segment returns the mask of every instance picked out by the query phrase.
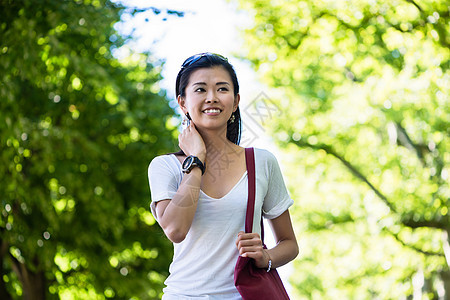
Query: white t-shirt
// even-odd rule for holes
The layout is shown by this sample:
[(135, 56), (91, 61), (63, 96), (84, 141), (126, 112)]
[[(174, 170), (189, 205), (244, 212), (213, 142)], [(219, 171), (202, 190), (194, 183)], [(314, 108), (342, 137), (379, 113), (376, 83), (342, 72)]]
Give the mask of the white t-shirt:
[[(244, 232), (244, 227), (248, 193), (248, 187), (247, 172), (245, 172), (236, 185), (224, 196), (218, 199), (210, 197), (201, 190), (195, 215), (190, 229), (185, 239), (180, 243), (174, 243), (174, 257), (169, 269), (170, 274), (165, 282), (164, 295), (163, 299), (242, 299), (234, 285), (234, 268), (239, 254), (235, 244), (239, 230)], [(255, 148), (256, 195), (255, 200), (255, 212), (253, 226), (253, 232), (260, 233), (260, 224), (261, 212), (266, 219), (276, 218), (288, 209), (293, 203), (288, 193), (278, 164), (275, 156), (266, 150)], [(148, 172), (152, 199), (151, 210), (156, 220), (155, 203), (161, 200), (173, 198), (177, 191), (183, 176), (181, 164), (174, 154), (155, 157), (150, 164)]]

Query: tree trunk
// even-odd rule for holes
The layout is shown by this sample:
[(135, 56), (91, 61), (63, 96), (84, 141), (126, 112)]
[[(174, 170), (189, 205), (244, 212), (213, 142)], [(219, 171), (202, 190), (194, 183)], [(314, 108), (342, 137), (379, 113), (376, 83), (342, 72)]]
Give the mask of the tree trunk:
[(443, 282), (444, 288), (444, 294), (445, 292), (443, 299), (446, 300), (450, 300), (450, 271), (443, 271), (439, 273)]
[(26, 265), (18, 261), (14, 256), (10, 255), (12, 262), (13, 269), (17, 275), (22, 285), (23, 296), (23, 300), (46, 300), (46, 286), (45, 275), (43, 271), (39, 270), (35, 272), (28, 269)]
[(443, 246), (444, 255), (447, 263), (447, 265), (450, 269), (450, 231), (448, 230), (444, 230), (442, 234)]
[[(449, 244), (450, 238), (450, 230), (445, 230), (447, 231), (444, 231), (442, 236), (443, 240), (443, 248), (446, 261), (447, 265), (450, 269), (450, 242)], [(450, 271), (448, 270), (446, 271), (442, 271), (440, 275), (443, 282), (445, 294), (444, 299), (446, 300), (450, 300)]]
[(7, 290), (6, 287), (5, 283), (3, 279), (4, 272), (3, 268), (4, 264), (4, 258), (8, 248), (6, 244), (3, 240), (0, 239), (0, 299), (8, 300), (12, 300), (12, 297)]
[(41, 271), (34, 273), (28, 271), (28, 281), (26, 282), (22, 282), (24, 300), (44, 300), (46, 295), (45, 290), (45, 276), (43, 271)]

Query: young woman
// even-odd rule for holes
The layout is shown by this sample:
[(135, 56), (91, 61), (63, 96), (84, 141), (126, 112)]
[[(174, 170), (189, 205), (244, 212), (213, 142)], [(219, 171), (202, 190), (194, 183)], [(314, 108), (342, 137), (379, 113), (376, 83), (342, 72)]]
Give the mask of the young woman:
[[(176, 79), (176, 91), (178, 104), (190, 123), (179, 136), (180, 152), (156, 157), (149, 165), (149, 178), (152, 197), (151, 210), (166, 235), (174, 244), (174, 255), (164, 293), (163, 299), (242, 299), (235, 286), (233, 277), (235, 264), (239, 255), (253, 259), (257, 267), (268, 269), (270, 259), (272, 269), (285, 264), (297, 257), (298, 247), (293, 230), (288, 209), (293, 203), (287, 192), (276, 158), (267, 150), (255, 149), (256, 188), (254, 224), (252, 233), (244, 233), (248, 185), (244, 148), (239, 146), (241, 123), (239, 108), (239, 87), (235, 71), (226, 58), (213, 53), (202, 53), (189, 57), (183, 64)], [(262, 247), (260, 222), (261, 214), (268, 219), (275, 236), (276, 246), (268, 250)]]

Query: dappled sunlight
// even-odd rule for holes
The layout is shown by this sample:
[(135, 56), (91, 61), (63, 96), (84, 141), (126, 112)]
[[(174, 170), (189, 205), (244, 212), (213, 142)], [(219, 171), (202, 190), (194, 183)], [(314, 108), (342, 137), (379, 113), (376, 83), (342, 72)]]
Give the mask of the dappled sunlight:
[(444, 252), (448, 238), (449, 217), (448, 211), (450, 191), (448, 186), (449, 144), (448, 135), (450, 76), (448, 65), (450, 57), (448, 24), (444, 20), (449, 12), (442, 0), (427, 4), (410, 1), (355, 1), (242, 1), (241, 4), (255, 15), (255, 26), (246, 32), (247, 54), (265, 83), (284, 94), (272, 100), (280, 104), (282, 117), (272, 119), (268, 127), (282, 149), (287, 181), (296, 203), (293, 214), (301, 244), (301, 255), (295, 262), (296, 269), (291, 279), (297, 299), (343, 299), (364, 298), (395, 299), (410, 297), (425, 299), (438, 299), (448, 285), (449, 266)]

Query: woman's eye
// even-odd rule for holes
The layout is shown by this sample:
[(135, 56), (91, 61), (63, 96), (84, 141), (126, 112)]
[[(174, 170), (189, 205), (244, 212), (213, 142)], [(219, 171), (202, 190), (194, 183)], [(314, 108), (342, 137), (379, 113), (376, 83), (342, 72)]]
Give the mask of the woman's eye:
[(198, 88), (194, 91), (197, 92), (203, 92), (206, 90), (203, 88)]
[(226, 91), (230, 90), (226, 87), (222, 87), (218, 89), (220, 90), (218, 91)]

